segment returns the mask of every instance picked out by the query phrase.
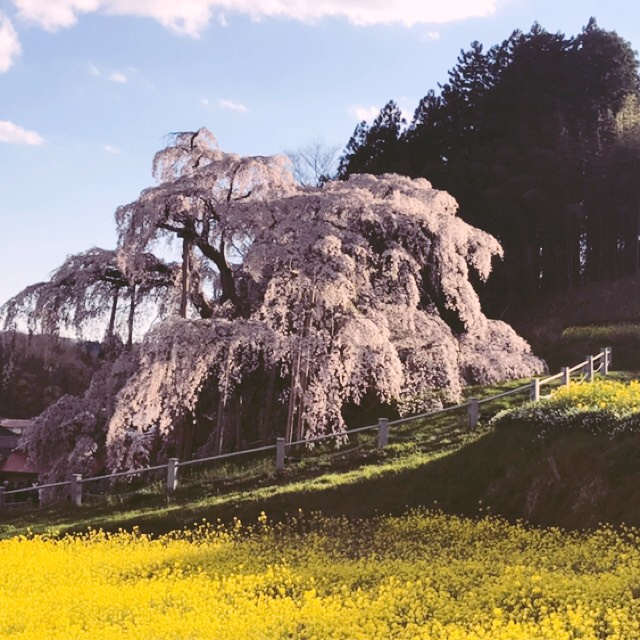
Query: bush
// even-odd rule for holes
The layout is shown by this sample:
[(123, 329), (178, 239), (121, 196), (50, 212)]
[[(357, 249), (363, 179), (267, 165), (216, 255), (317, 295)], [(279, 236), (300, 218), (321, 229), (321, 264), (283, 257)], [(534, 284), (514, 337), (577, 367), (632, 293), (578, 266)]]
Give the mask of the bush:
[(588, 384), (578, 384), (560, 388), (550, 399), (535, 403), (531, 402), (514, 409), (502, 412), (494, 417), (492, 424), (498, 427), (506, 427), (525, 424), (533, 428), (542, 435), (563, 430), (582, 430), (595, 435), (606, 434), (613, 437), (619, 434), (640, 431), (640, 384), (637, 380), (626, 384), (609, 380), (601, 380)]
[(640, 369), (640, 324), (613, 324), (611, 325), (577, 326), (567, 327), (562, 333), (558, 347), (559, 354), (566, 360), (558, 366), (563, 366), (569, 363), (582, 360), (585, 354), (596, 353), (604, 346), (611, 346), (613, 350), (613, 360), (615, 368), (619, 370), (633, 370)]

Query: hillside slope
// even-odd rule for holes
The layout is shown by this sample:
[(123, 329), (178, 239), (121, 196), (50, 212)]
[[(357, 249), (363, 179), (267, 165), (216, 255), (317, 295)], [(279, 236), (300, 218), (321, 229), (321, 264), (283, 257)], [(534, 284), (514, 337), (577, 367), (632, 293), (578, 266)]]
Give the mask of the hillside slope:
[(532, 524), (576, 529), (596, 526), (600, 523), (640, 525), (640, 434), (625, 434), (616, 439), (578, 432), (554, 434), (544, 442), (539, 442), (528, 427), (511, 427), (496, 431), (441, 460), (434, 462), (415, 478), (423, 487), (425, 502), (436, 501), (447, 511), (468, 514), (490, 512), (512, 520), (524, 519)]
[(230, 522), (237, 518), (244, 522), (255, 522), (263, 511), (274, 520), (287, 519), (291, 514), (321, 512), (325, 515), (368, 518), (380, 514), (399, 515), (412, 508), (423, 507), (466, 516), (498, 515), (511, 521), (524, 520), (532, 524), (577, 529), (594, 527), (603, 522), (640, 526), (640, 434), (621, 435), (615, 440), (582, 432), (558, 433), (541, 442), (529, 427), (514, 426), (488, 431), (478, 438), (439, 456), (418, 451), (398, 459), (392, 452), (374, 455), (364, 466), (332, 470), (299, 477), (287, 474), (271, 485), (239, 486), (224, 494), (184, 490), (168, 503), (162, 500), (104, 509), (83, 508), (79, 511), (71, 508), (16, 517), (15, 511), (0, 516), (0, 538), (31, 530), (35, 532), (52, 529), (59, 532), (84, 530), (88, 526), (110, 530), (137, 528), (148, 533), (163, 533), (191, 525), (201, 520)]

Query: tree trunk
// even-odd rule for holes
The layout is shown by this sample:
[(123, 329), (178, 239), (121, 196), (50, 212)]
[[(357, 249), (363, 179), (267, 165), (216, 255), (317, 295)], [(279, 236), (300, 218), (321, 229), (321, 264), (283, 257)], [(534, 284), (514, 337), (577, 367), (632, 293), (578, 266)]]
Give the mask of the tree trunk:
[(185, 425), (184, 429), (183, 450), (180, 459), (185, 460), (191, 460), (193, 453), (193, 444), (194, 440), (195, 426), (191, 418)]
[(306, 390), (307, 380), (306, 371), (302, 371), (300, 375), (300, 391), (298, 401), (296, 424), (296, 440), (299, 441), (303, 439), (303, 424), (304, 402), (304, 394)]
[(129, 309), (128, 327), (127, 346), (128, 351), (132, 348), (134, 323), (136, 303), (136, 297), (137, 287), (135, 283), (131, 287), (131, 297)]
[(265, 408), (262, 421), (261, 432), (261, 437), (262, 441), (265, 446), (268, 444), (269, 430), (269, 426), (275, 393), (276, 377), (276, 364), (270, 369), (266, 397)]
[(196, 238), (196, 244), (205, 257), (211, 260), (218, 269), (220, 277), (220, 284), (222, 288), (222, 295), (219, 302), (223, 303), (229, 299), (239, 311), (240, 301), (236, 289), (233, 271), (224, 254), (224, 246), (219, 250), (201, 238)]
[(219, 455), (222, 453), (224, 444), (224, 413), (225, 405), (224, 396), (222, 393), (218, 405), (217, 421), (216, 432), (215, 455)]
[(299, 374), (301, 355), (301, 348), (299, 345), (296, 361), (292, 363), (291, 381), (288, 414), (286, 428), (286, 434), (285, 438), (287, 443), (293, 442), (293, 430), (296, 408), (298, 392), (297, 391), (297, 383)]
[(186, 318), (187, 314), (187, 310), (189, 286), (189, 277), (191, 266), (191, 248), (192, 242), (186, 233), (183, 237), (182, 258), (182, 273), (180, 313), (180, 317)]
[(235, 436), (235, 447), (236, 451), (240, 451), (242, 447), (242, 420), (243, 400), (243, 396), (241, 392), (237, 397), (236, 404)]
[(228, 392), (228, 375), (230, 354), (229, 350), (227, 357), (225, 368), (223, 388), (218, 406), (217, 425), (216, 455), (220, 455), (223, 451), (225, 432), (224, 418)]
[(114, 333), (117, 305), (118, 304), (120, 287), (115, 287), (109, 322), (108, 327), (107, 333), (107, 337), (109, 338), (113, 337)]

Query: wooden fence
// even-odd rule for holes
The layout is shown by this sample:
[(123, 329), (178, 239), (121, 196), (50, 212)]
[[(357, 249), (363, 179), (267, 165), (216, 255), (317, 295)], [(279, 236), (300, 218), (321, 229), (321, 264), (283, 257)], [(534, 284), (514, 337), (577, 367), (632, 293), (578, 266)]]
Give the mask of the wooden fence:
[(275, 456), (275, 471), (283, 471), (287, 460), (287, 450), (297, 446), (342, 439), (353, 434), (377, 430), (377, 447), (380, 451), (389, 444), (390, 427), (396, 426), (441, 415), (461, 409), (467, 409), (469, 430), (474, 430), (478, 424), (481, 405), (512, 395), (522, 394), (527, 396), (529, 400), (536, 402), (541, 400), (544, 387), (554, 382), (568, 386), (576, 377), (582, 381), (591, 382), (596, 372), (606, 376), (610, 369), (612, 351), (610, 347), (605, 347), (596, 355), (586, 356), (585, 360), (572, 367), (565, 367), (557, 374), (542, 378), (534, 378), (526, 385), (481, 399), (473, 398), (464, 403), (391, 421), (386, 418), (380, 418), (376, 424), (353, 429), (340, 433), (334, 433), (286, 443), (285, 438), (277, 438), (275, 444), (203, 458), (181, 461), (176, 458), (171, 458), (164, 464), (105, 475), (83, 478), (81, 474), (72, 474), (69, 481), (35, 486), (8, 491), (0, 485), (0, 510), (12, 500), (30, 500), (37, 502), (36, 498), (44, 491), (53, 489), (68, 488), (68, 496), (72, 504), (79, 507), (83, 504), (83, 489), (93, 483), (108, 481), (161, 472), (166, 473), (166, 489), (168, 494), (175, 492), (178, 486), (180, 470), (207, 463), (235, 459), (242, 457), (271, 451)]

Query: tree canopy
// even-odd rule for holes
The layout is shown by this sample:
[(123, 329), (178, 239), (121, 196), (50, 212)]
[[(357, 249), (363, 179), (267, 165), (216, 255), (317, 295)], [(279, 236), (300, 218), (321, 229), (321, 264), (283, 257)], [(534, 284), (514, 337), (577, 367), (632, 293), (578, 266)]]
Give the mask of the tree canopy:
[[(343, 409), (347, 404), (394, 403), (402, 413), (433, 407), (459, 398), (462, 385), (528, 374), (543, 367), (508, 326), (485, 318), (468, 276), (471, 270), (482, 280), (488, 277), (493, 256), (502, 255), (497, 240), (456, 218), (457, 203), (446, 193), (434, 190), (428, 182), (393, 176), (356, 176), (345, 182), (329, 182), (322, 188), (301, 190), (292, 183), (285, 164), (274, 158), (237, 158), (214, 150), (203, 164), (200, 147), (174, 157), (190, 171), (144, 192), (139, 200), (119, 210), (120, 249), (135, 263), (137, 252), (150, 249), (150, 240), (167, 231), (184, 238), (185, 228), (199, 258), (226, 280), (199, 319), (175, 319), (159, 325), (142, 343), (140, 365), (121, 393), (109, 429), (110, 465), (127, 467), (158, 452), (190, 455), (195, 446), (210, 453), (272, 437), (280, 428), (289, 441), (328, 431), (344, 431)], [(199, 135), (211, 143), (210, 134), (200, 131)]]
[(457, 198), (462, 219), (495, 235), (505, 249), (505, 258), (484, 293), (494, 312), (503, 312), (508, 306), (525, 303), (538, 293), (567, 289), (583, 282), (637, 270), (637, 260), (628, 257), (638, 253), (638, 209), (633, 196), (617, 177), (631, 174), (635, 164), (626, 132), (625, 154), (619, 153), (622, 133), (615, 117), (639, 91), (638, 59), (630, 44), (613, 32), (600, 29), (593, 18), (577, 37), (548, 32), (536, 23), (527, 34), (516, 30), (504, 41), (486, 50), (477, 42), (461, 53), (439, 93), (431, 91), (421, 100), (408, 127), (384, 127), (387, 136), (383, 146), (379, 139), (380, 123), (389, 121), (390, 102), (371, 126), (359, 124), (339, 164), (342, 177), (367, 171), (376, 174), (392, 171), (414, 177), (424, 176)]
[(182, 252), (182, 277), (173, 279), (175, 307), (151, 329), (136, 350), (108, 363), (118, 384), (93, 383), (83, 398), (63, 400), (41, 417), (27, 448), (51, 469), (52, 432), (62, 424), (67, 435), (58, 439), (67, 459), (105, 459), (110, 469), (135, 468), (174, 454), (181, 458), (241, 448), (282, 435), (290, 442), (327, 432), (343, 433), (346, 408), (374, 406), (405, 415), (459, 400), (463, 386), (540, 373), (545, 366), (507, 324), (485, 317), (472, 282), (486, 280), (503, 251), (495, 238), (458, 218), (456, 201), (446, 192), (433, 189), (429, 181), (393, 175), (356, 175), (315, 188), (297, 186), (284, 158), (242, 157), (220, 152), (210, 131), (178, 134), (153, 162), (160, 183), (116, 211), (119, 239), (116, 256), (119, 269), (129, 279), (144, 275), (149, 255), (162, 256), (177, 242)]
[[(130, 347), (133, 341), (136, 309), (141, 305), (151, 305), (155, 312), (162, 314), (170, 303), (176, 277), (176, 267), (149, 253), (142, 254), (137, 258), (138, 268), (135, 273), (124, 267), (116, 251), (94, 247), (81, 253), (68, 256), (62, 265), (54, 271), (49, 280), (29, 286), (7, 301), (0, 309), (0, 318), (5, 329), (26, 329), (33, 332), (55, 335), (63, 333), (75, 333), (77, 337), (112, 340), (122, 336)], [(145, 322), (142, 318), (140, 330), (144, 331)], [(122, 308), (122, 301), (126, 302), (126, 313)]]

